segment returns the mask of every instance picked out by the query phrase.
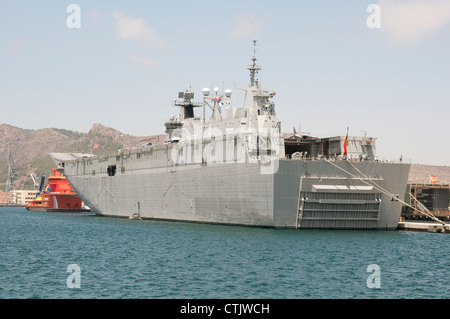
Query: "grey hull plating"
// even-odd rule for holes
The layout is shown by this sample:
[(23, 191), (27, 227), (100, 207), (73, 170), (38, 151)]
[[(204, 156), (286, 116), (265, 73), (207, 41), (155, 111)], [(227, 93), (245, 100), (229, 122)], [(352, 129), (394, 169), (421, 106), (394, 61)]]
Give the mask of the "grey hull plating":
[[(401, 204), (382, 194), (361, 179), (356, 179), (325, 161), (289, 160), (280, 160), (276, 174), (261, 174), (261, 163), (226, 163), (203, 165), (172, 166), (164, 168), (141, 168), (136, 161), (136, 153), (125, 159), (120, 159), (122, 169), (114, 176), (109, 176), (98, 167), (106, 165), (99, 159), (70, 163), (66, 163), (65, 174), (75, 190), (87, 205), (100, 215), (131, 218), (137, 216), (143, 219), (155, 219), (181, 221), (270, 227), (344, 229), (395, 229), (398, 224), (401, 211)], [(366, 162), (352, 164), (383, 188), (387, 188), (394, 194), (403, 196), (409, 171), (409, 164)], [(345, 160), (333, 163), (353, 174), (357, 174)], [(97, 174), (92, 173), (97, 168)], [(87, 174), (86, 166), (90, 169)], [(307, 204), (313, 208), (308, 209)]]

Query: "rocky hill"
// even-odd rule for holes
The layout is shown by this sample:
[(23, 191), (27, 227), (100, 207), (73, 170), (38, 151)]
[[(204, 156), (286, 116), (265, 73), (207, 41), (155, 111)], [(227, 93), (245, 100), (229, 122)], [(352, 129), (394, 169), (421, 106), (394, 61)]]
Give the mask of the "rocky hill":
[(114, 152), (119, 148), (128, 149), (136, 147), (141, 147), (143, 143), (152, 142), (161, 143), (164, 139), (164, 135), (148, 136), (142, 136), (138, 137), (124, 134), (114, 129), (95, 123), (87, 134), (63, 129), (49, 128), (34, 130), (24, 129), (5, 124), (0, 124), (0, 191), (4, 191), (8, 175), (8, 154), (10, 149), (17, 171), (17, 177), (14, 183), (15, 189), (33, 189), (33, 181), (30, 176), (31, 171), (38, 177), (43, 173), (48, 177), (54, 164), (48, 154), (52, 152), (83, 152), (97, 154), (104, 154)]

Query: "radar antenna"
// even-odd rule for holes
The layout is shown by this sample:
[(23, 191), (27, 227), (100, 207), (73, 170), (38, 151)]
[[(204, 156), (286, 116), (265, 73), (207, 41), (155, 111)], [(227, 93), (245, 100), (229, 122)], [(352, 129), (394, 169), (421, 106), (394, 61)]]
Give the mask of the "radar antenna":
[(200, 103), (191, 101), (194, 97), (194, 93), (189, 90), (185, 90), (184, 92), (179, 92), (179, 94), (178, 98), (182, 100), (178, 101), (174, 101), (173, 105), (176, 106), (180, 106), (181, 108), (180, 116), (180, 120), (182, 120), (190, 118), (194, 118), (194, 107), (199, 107), (204, 106)]
[(256, 78), (256, 76), (259, 70), (262, 70), (262, 67), (258, 65), (256, 65), (257, 58), (256, 57), (256, 44), (257, 40), (253, 40), (254, 50), (254, 54), (252, 58), (253, 64), (251, 65), (247, 65), (247, 67), (246, 67), (250, 72), (250, 85), (251, 87), (256, 85), (257, 86), (259, 85), (258, 81)]

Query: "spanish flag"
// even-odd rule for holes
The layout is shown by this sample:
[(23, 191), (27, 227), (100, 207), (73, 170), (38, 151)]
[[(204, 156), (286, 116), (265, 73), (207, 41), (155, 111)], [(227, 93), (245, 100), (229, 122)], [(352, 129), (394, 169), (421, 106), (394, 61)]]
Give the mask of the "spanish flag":
[(347, 134), (345, 139), (344, 142), (342, 155), (346, 156), (347, 155), (347, 151), (348, 137), (348, 126), (347, 128)]

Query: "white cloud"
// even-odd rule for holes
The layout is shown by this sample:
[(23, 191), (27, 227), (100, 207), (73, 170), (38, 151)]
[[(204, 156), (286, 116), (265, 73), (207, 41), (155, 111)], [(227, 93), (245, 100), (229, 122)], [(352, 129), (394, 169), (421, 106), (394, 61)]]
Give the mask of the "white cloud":
[(137, 56), (133, 53), (131, 53), (128, 57), (130, 61), (137, 65), (137, 66), (141, 66), (149, 68), (155, 68), (157, 65), (157, 61), (151, 58), (147, 57), (141, 57)]
[(147, 25), (147, 21), (142, 18), (134, 18), (130, 16), (126, 16), (117, 11), (118, 10), (111, 12), (111, 15), (117, 22), (115, 26), (116, 27), (117, 35), (120, 39), (128, 39), (133, 41), (141, 45), (161, 49), (165, 49), (169, 46), (157, 35), (156, 31)]
[(386, 32), (395, 40), (404, 42), (413, 43), (418, 41), (425, 36), (437, 31), (446, 24), (450, 22), (450, 1), (446, 0), (402, 0), (398, 1), (392, 0), (378, 0), (381, 10), (381, 28)]
[(89, 19), (94, 22), (98, 22), (102, 21), (102, 20), (104, 16), (103, 12), (97, 9), (90, 9), (87, 14)]
[(233, 25), (231, 30), (229, 34), (232, 37), (240, 37), (253, 36), (259, 33), (263, 28), (263, 23), (254, 16), (250, 14), (235, 14), (232, 21)]

